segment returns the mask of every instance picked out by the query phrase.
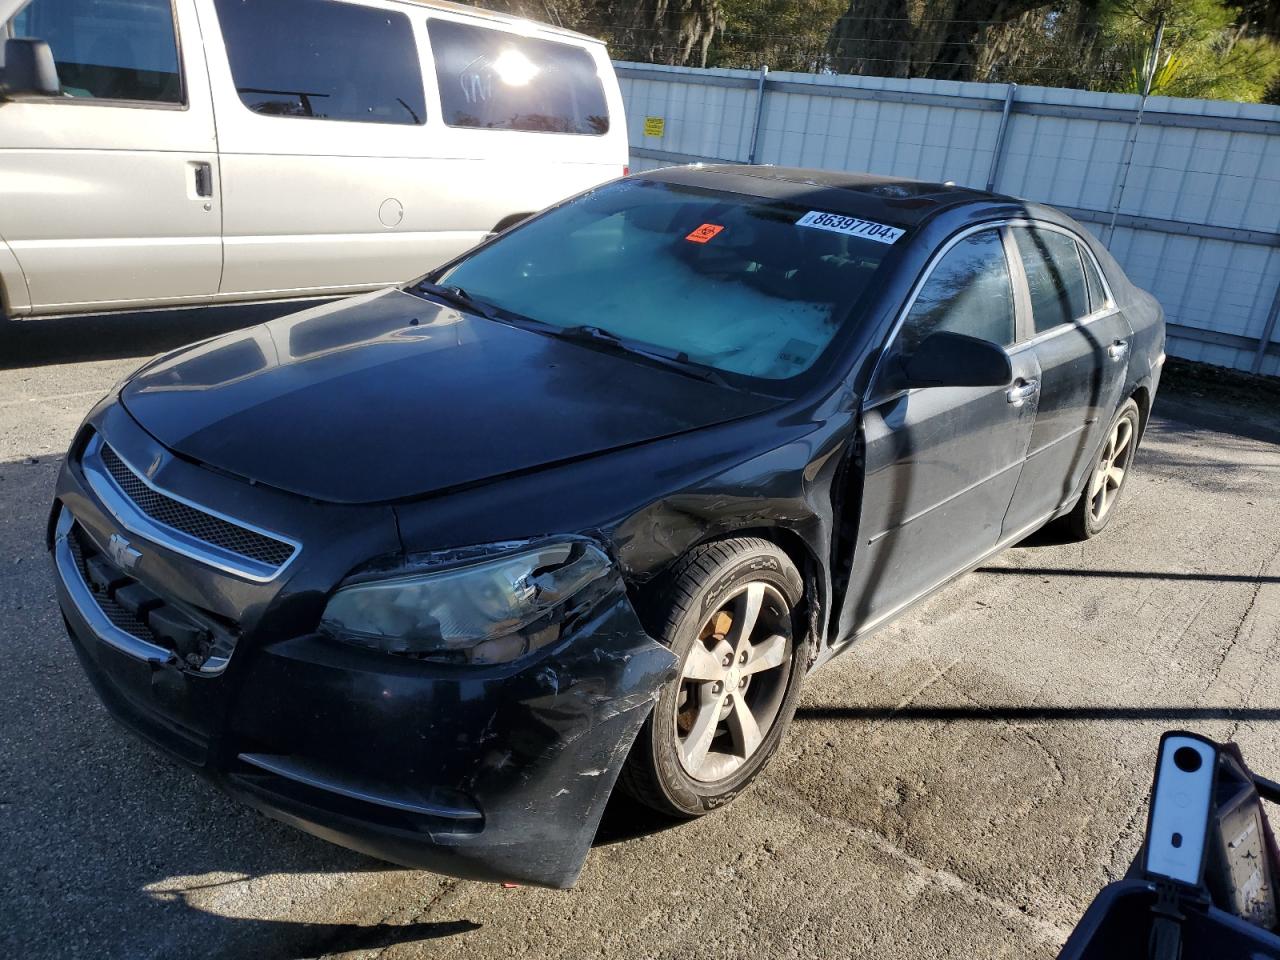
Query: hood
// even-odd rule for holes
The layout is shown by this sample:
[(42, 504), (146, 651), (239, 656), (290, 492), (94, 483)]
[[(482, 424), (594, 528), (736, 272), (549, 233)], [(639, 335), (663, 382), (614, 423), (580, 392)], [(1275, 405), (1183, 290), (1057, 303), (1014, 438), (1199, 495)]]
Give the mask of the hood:
[(655, 365), (474, 316), (395, 290), (332, 303), (185, 348), (148, 365), (125, 386), (120, 397), (127, 410), (151, 435), (178, 454), (226, 472), (301, 495), (330, 502), (363, 503), (411, 498), (665, 437), (757, 413), (780, 401), (701, 381)]

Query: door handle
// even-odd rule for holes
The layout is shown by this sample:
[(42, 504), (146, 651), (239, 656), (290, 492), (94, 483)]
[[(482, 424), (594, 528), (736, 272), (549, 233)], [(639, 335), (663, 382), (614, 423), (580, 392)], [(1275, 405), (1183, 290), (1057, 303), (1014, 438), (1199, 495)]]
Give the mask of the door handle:
[(1020, 405), (1035, 395), (1040, 387), (1037, 380), (1019, 380), (1010, 388), (1006, 392), (1007, 403)]
[(1115, 340), (1107, 349), (1108, 357), (1113, 360), (1119, 360), (1125, 357), (1128, 351), (1128, 345), (1126, 341), (1122, 340)]
[(195, 188), (196, 196), (203, 198), (212, 197), (213, 189), (211, 164), (206, 162), (198, 162), (193, 165)]

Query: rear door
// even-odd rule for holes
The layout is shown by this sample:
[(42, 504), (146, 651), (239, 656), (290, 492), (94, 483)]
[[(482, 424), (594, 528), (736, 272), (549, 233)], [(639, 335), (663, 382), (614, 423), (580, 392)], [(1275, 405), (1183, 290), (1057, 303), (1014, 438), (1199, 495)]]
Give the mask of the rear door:
[(0, 230), (25, 274), (33, 314), (71, 312), (138, 305), (149, 306), (204, 299), (217, 292), (221, 267), (221, 216), (214, 125), (200, 29), (189, 0), (49, 0), (32, 0), (9, 24), (10, 35), (39, 38), (50, 44), (64, 95), (0, 103)]
[(995, 546), (1024, 461), (1035, 418), (1039, 371), (1035, 350), (1019, 344), (1018, 300), (1001, 228), (987, 227), (957, 237), (934, 263), (910, 305), (901, 328), (881, 363), (881, 376), (932, 332), (947, 331), (985, 338), (1010, 350), (1014, 383), (997, 387), (944, 387), (888, 392), (874, 384), (863, 414), (865, 467), (858, 534), (840, 626), (841, 638), (875, 626), (925, 592), (983, 556)]
[(1041, 369), (1041, 387), (1038, 411), (1026, 463), (1005, 523), (1005, 536), (1043, 520), (1072, 501), (1082, 487), (1091, 460), (1120, 401), (1126, 377), (1131, 327), (1111, 297), (1088, 247), (1064, 228), (1043, 224), (1024, 224), (1009, 227), (1018, 252), (1015, 273), (1022, 273), (1028, 288), (1034, 336), (1031, 342)]

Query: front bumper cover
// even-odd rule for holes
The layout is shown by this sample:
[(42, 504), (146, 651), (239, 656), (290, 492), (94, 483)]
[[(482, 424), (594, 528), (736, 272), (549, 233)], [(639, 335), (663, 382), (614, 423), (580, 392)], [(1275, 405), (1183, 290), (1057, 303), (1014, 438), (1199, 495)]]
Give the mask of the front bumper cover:
[[(224, 671), (212, 676), (187, 669), (175, 658), (143, 657), (106, 639), (74, 571), (55, 562), (58, 597), (75, 649), (101, 698), (115, 718), (258, 810), (330, 841), (400, 864), (478, 880), (501, 880), (567, 888), (578, 876), (624, 759), (662, 684), (677, 672), (672, 652), (646, 635), (617, 573), (602, 599), (575, 623), (560, 642), (529, 663), (483, 668), (428, 664), (356, 648), (316, 635), (301, 617), (291, 631), (289, 609), (312, 609), (281, 583), (256, 611)], [(54, 516), (69, 509), (95, 541), (112, 528), (113, 519), (87, 487), (70, 456), (60, 475)], [(184, 582), (181, 574), (197, 562), (146, 542), (141, 579), (148, 568), (166, 572), (148, 587), (192, 597), (192, 583), (208, 583), (209, 570), (195, 568)]]

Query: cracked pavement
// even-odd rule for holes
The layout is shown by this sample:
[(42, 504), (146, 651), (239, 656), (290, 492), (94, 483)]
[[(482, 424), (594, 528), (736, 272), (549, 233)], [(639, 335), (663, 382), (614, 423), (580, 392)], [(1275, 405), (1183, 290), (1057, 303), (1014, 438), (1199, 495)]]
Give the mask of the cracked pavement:
[(1103, 536), (1083, 546), (1037, 538), (990, 561), (810, 678), (795, 725), (776, 760), (754, 787), (727, 808), (695, 822), (667, 828), (626, 802), (613, 804), (577, 889), (560, 892), (462, 882), (388, 866), (328, 845), (238, 806), (116, 727), (98, 703), (63, 636), (42, 544), (48, 497), (61, 453), (86, 409), (145, 355), (228, 324), (226, 312), (182, 328), (153, 314), (94, 326), (58, 323), (0, 336), (0, 625), (6, 654), (0, 692), (0, 947), (21, 957), (489, 958), (682, 957), (693, 955), (785, 957), (1052, 957), (1097, 889), (1125, 871), (1141, 840), (1158, 734), (1179, 727), (1237, 741), (1259, 773), (1280, 776), (1280, 450), (1277, 409), (1243, 411), (1175, 391), (1161, 398), (1119, 512)]

